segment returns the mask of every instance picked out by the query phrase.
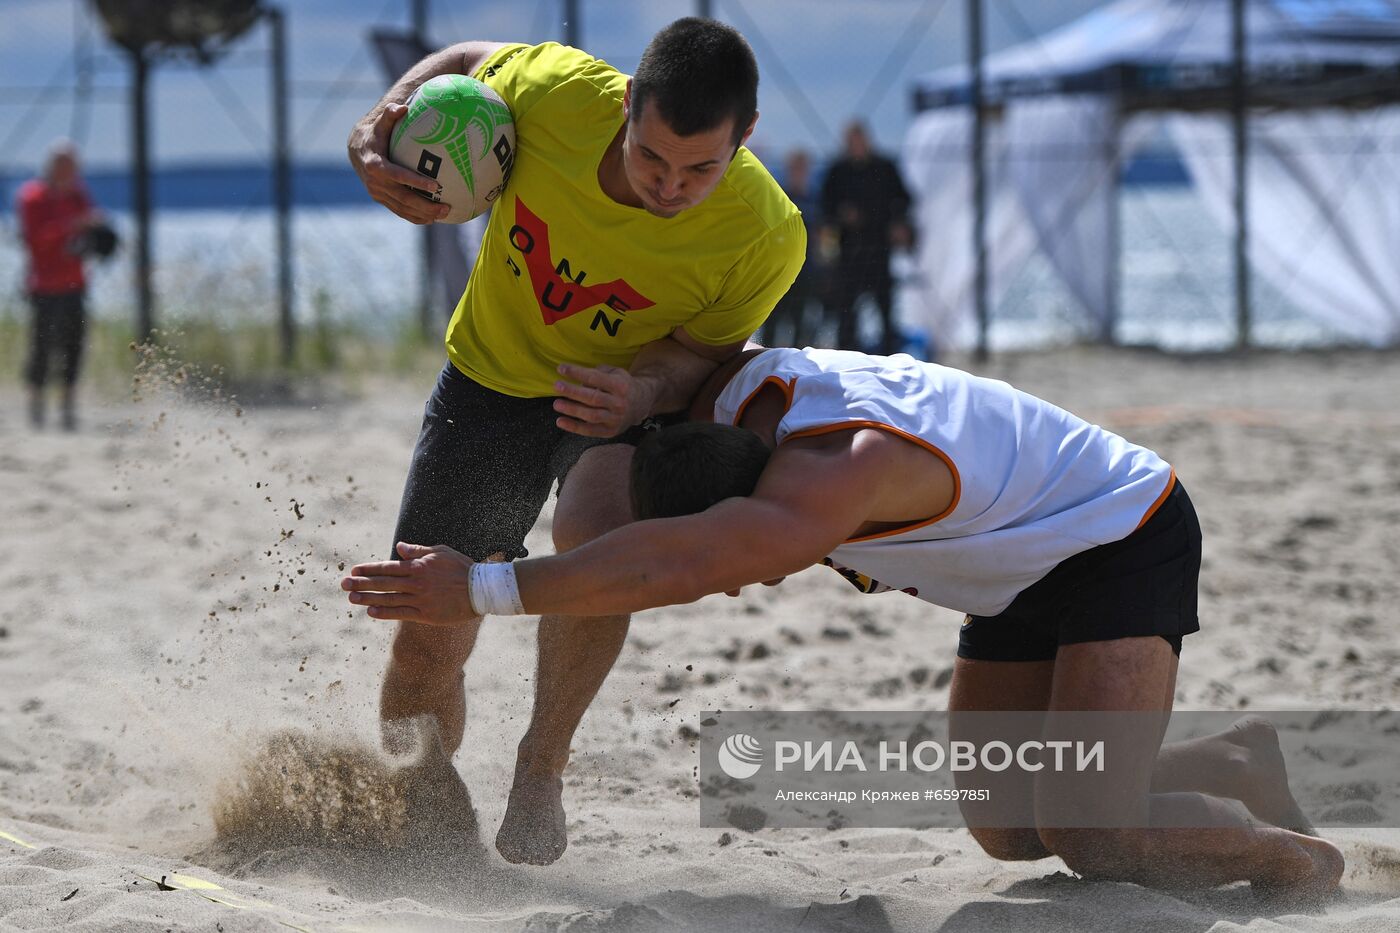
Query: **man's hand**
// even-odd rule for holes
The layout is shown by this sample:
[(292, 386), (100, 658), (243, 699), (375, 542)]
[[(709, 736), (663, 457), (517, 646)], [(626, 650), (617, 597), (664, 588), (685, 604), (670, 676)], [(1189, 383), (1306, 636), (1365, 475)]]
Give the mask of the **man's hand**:
[(554, 403), (555, 410), (562, 416), (556, 422), (561, 429), (589, 437), (614, 437), (653, 414), (683, 411), (716, 367), (739, 352), (746, 343), (742, 340), (726, 345), (706, 345), (689, 336), (683, 328), (677, 328), (667, 337), (653, 341), (640, 348), (628, 370), (606, 365), (591, 368), (562, 364), (558, 371), (565, 378), (555, 382), (555, 391), (561, 396)]
[(352, 604), (366, 606), (369, 615), (375, 619), (399, 620), (439, 626), (461, 626), (481, 618), (472, 607), (469, 591), (469, 573), (474, 561), (451, 548), (444, 546), (427, 547), (401, 542), (395, 548), (404, 560), (359, 564), (352, 568), (349, 576), (342, 579), (341, 588), (350, 592), (349, 600)]
[(435, 180), (394, 163), (389, 159), (389, 142), (394, 126), (408, 110), (404, 104), (389, 104), (376, 115), (373, 111), (358, 123), (351, 132), (347, 145), (349, 161), (373, 199), (400, 217), (419, 225), (434, 223), (448, 213), (450, 206), (434, 202), (416, 193), (414, 188), (433, 196), (441, 189)]
[[(787, 577), (784, 576), (762, 581), (762, 585), (766, 587), (772, 587), (780, 585)], [(732, 597), (737, 597), (741, 595), (742, 589), (725, 590), (725, 595)]]
[(561, 363), (558, 371), (564, 378), (556, 381), (554, 388), (560, 397), (554, 401), (554, 410), (562, 416), (556, 422), (558, 427), (569, 432), (590, 437), (614, 437), (643, 420), (650, 412), (654, 397), (648, 383), (634, 376), (627, 370), (607, 365), (590, 368)]

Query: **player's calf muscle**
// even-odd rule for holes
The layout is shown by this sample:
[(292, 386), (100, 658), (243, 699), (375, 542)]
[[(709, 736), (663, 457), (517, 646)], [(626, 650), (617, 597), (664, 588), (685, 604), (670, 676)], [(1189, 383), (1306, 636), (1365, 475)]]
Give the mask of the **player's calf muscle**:
[(1033, 829), (1008, 829), (972, 828), (970, 833), (989, 857), (1002, 861), (1025, 861), (1046, 858), (1052, 854), (1042, 841), (1037, 831)]

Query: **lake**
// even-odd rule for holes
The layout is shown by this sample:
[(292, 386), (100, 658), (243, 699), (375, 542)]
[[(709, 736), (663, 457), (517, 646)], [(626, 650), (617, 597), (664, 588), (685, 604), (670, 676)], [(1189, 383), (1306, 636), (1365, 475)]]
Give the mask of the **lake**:
[[(1231, 245), (1189, 187), (1176, 185), (1125, 186), (1122, 203), (1123, 261), (1120, 340), (1179, 350), (1204, 350), (1228, 346), (1234, 338)], [(391, 333), (417, 314), (420, 230), (376, 206), (298, 206), (293, 220), (298, 318), (309, 321), (315, 301), (328, 309), (332, 319), (373, 332)], [(154, 222), (155, 286), (161, 311), (221, 320), (274, 320), (276, 313), (273, 213), (255, 202), (247, 207), (157, 212)], [(993, 348), (1010, 349), (1060, 343), (1089, 335), (1076, 306), (1042, 257), (1027, 263), (995, 311), (992, 335)], [(1312, 346), (1338, 342), (1340, 336), (1305, 317), (1258, 276), (1254, 280), (1255, 338), (1264, 346)], [(93, 268), (90, 306), (101, 317), (133, 316), (131, 253), (127, 248), (110, 263)], [(6, 215), (6, 234), (0, 237), (0, 307), (22, 305), (22, 258), (10, 215)], [(112, 217), (128, 248), (134, 238), (131, 215), (115, 211)], [(909, 308), (900, 309), (907, 330), (919, 329)]]

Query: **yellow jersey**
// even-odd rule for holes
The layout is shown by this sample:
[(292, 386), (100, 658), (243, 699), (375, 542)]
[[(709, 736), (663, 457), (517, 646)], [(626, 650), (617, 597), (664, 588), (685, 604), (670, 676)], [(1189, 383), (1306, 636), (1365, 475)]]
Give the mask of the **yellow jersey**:
[(511, 108), (516, 130), (516, 153), (509, 181), (493, 208), (476, 264), (447, 329), (448, 357), (461, 372), (490, 389), (516, 397), (552, 397), (559, 363), (627, 367), (641, 347), (682, 327), (695, 341), (718, 346), (743, 340), (759, 326), (795, 278), (804, 260), (806, 235), (800, 213), (760, 162), (742, 146), (707, 200), (667, 219), (613, 201), (598, 184), (598, 165), (625, 120), (622, 103), (628, 76), (575, 48), (549, 43), (505, 46), (490, 56), (474, 75), (495, 89)]

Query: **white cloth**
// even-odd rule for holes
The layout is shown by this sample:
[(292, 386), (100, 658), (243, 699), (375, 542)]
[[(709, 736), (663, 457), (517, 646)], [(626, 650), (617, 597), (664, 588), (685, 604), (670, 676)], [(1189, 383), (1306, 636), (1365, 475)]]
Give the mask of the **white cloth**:
[(1121, 125), (1115, 102), (1101, 94), (1018, 99), (1008, 105), (1005, 129), (1009, 180), (1045, 254), (1100, 336), (1110, 338), (1117, 315), (1117, 253), (1111, 238), (1119, 210), (1117, 178), (1124, 160), (1138, 150), (1152, 121), (1130, 120)]
[[(971, 115), (961, 108), (920, 113), (909, 131), (902, 154), (902, 173), (915, 200), (913, 218), (918, 232), (916, 254), (917, 272), (908, 289), (910, 318), (933, 338), (936, 346), (954, 348), (972, 346), (976, 336), (975, 258), (972, 247), (973, 222), (972, 175), (970, 164)], [(986, 142), (988, 225), (989, 298), (993, 307), (1036, 246), (1036, 234), (1006, 183), (1006, 148), (1000, 123), (989, 124)]]
[(775, 432), (778, 443), (837, 425), (861, 425), (890, 430), (925, 446), (951, 468), (956, 484), (953, 504), (947, 512), (905, 529), (850, 540), (833, 551), (828, 560), (866, 593), (897, 589), (938, 605), (976, 615), (996, 615), (1019, 593), (1073, 554), (1126, 537), (1143, 522), (1171, 487), (1171, 467), (1154, 453), (1005, 383), (900, 355), (880, 358), (847, 351), (776, 349), (757, 355), (731, 380), (715, 402), (714, 421), (735, 425), (746, 403), (765, 383), (776, 380), (791, 401)]
[[(1248, 204), (1249, 258), (1252, 266), (1307, 314), (1353, 339), (1379, 347), (1400, 342), (1400, 156), (1400, 106), (1368, 110), (1316, 110), (1251, 115)], [(1235, 229), (1232, 131), (1227, 117), (1215, 115), (1180, 114), (1168, 124), (1207, 209), (1231, 236)]]
[(492, 615), (521, 615), (525, 613), (520, 594), (514, 564), (494, 561), (473, 563), (468, 576), (469, 598), (473, 608), (479, 616)]
[[(1211, 75), (1232, 63), (1231, 4), (1218, 0), (1116, 0), (1046, 35), (990, 55), (983, 63), (988, 96), (1005, 115), (988, 123), (987, 148), (991, 296), (994, 306), (1013, 274), (1039, 246), (1101, 332), (1108, 320), (1116, 277), (1108, 244), (1114, 208), (1111, 192), (1114, 161), (1128, 156), (1162, 118), (1150, 113), (1117, 124), (1120, 102), (1110, 69), (1123, 65), (1146, 69), (1169, 87), (1189, 88), (1193, 74)], [(1251, 113), (1250, 263), (1307, 315), (1354, 339), (1378, 346), (1400, 344), (1400, 147), (1400, 107), (1343, 109), (1315, 103), (1301, 109)], [(965, 345), (973, 316), (972, 189), (970, 154), (969, 68), (960, 64), (917, 78), (918, 92), (937, 106), (917, 114), (906, 137), (904, 175), (918, 193), (919, 251), (916, 314), (944, 345)], [(1248, 66), (1258, 82), (1323, 65), (1382, 68), (1400, 67), (1400, 0), (1245, 0)], [(1169, 126), (1209, 211), (1231, 230), (1233, 191), (1228, 115), (1217, 113), (1170, 117)], [(1318, 75), (1313, 86), (1345, 90), (1348, 81)]]

